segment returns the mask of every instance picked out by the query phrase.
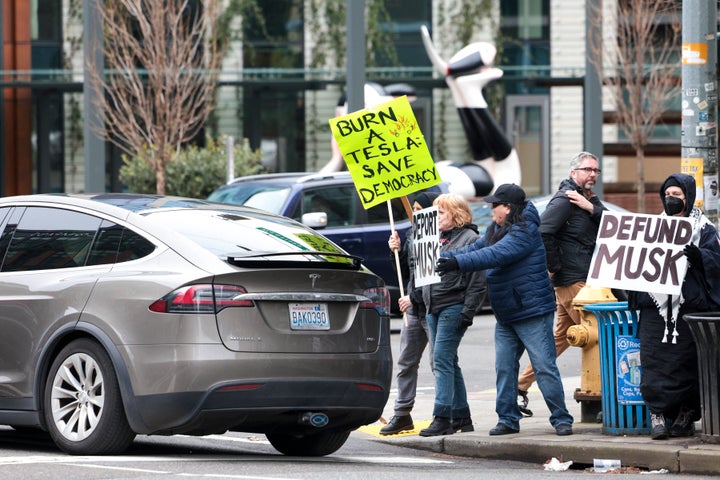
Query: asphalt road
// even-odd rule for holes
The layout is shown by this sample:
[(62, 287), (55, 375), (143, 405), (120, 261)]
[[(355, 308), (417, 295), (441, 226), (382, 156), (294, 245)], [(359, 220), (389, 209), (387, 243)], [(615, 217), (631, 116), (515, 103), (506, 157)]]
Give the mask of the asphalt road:
[[(262, 435), (238, 433), (200, 437), (175, 436), (171, 437), (139, 437), (124, 455), (91, 457), (68, 456), (58, 451), (46, 435), (38, 432), (18, 432), (0, 425), (0, 478), (21, 478), (25, 480), (69, 478), (79, 480), (183, 478), (280, 479), (332, 479), (341, 477), (345, 480), (373, 478), (379, 480), (404, 478), (427, 479), (450, 476), (455, 480), (483, 478), (546, 478), (547, 474), (540, 465), (519, 462), (457, 457), (401, 447), (378, 441), (371, 429), (379, 429), (381, 422), (352, 433), (346, 445), (333, 455), (320, 458), (299, 458), (283, 456), (273, 449)], [(460, 349), (460, 361), (464, 371), (469, 394), (473, 405), (492, 405), (495, 384), (493, 342), (494, 316), (485, 315), (476, 317), (475, 325), (468, 330)], [(414, 413), (417, 420), (430, 422), (434, 395), (433, 379), (426, 354), (420, 369), (417, 403)], [(571, 350), (562, 357), (561, 373), (573, 377), (579, 370), (579, 352)], [(472, 412), (475, 418), (495, 415), (490, 406)], [(394, 390), (383, 417), (390, 418), (395, 395)], [(584, 478), (585, 472), (564, 472), (564, 478)], [(399, 347), (399, 334), (392, 335), (394, 353)]]

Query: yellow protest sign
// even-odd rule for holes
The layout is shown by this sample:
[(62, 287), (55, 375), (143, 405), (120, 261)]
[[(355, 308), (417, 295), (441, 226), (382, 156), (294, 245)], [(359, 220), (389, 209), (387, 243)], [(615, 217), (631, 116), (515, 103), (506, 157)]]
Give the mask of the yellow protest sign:
[(338, 144), (350, 172), (363, 205), (366, 209), (391, 199), (400, 197), (441, 183), (441, 179), (430, 154), (407, 97), (402, 96), (385, 103), (329, 120), (332, 133)]

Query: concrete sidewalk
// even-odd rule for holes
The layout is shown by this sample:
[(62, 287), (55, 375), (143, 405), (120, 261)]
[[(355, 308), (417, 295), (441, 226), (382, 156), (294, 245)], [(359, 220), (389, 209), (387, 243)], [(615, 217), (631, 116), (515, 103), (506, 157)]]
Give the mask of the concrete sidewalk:
[[(682, 473), (712, 475), (720, 475), (720, 442), (720, 437), (703, 440), (700, 435), (688, 438), (672, 438), (665, 440), (653, 440), (646, 434), (619, 435), (605, 434), (601, 423), (580, 423), (581, 405), (573, 400), (567, 400), (567, 407), (576, 420), (573, 426), (574, 435), (558, 437), (548, 420), (549, 412), (542, 399), (540, 392), (533, 388), (530, 395), (530, 406), (535, 415), (521, 419), (519, 433), (501, 436), (489, 436), (488, 431), (498, 423), (494, 408), (495, 390), (469, 393), (468, 397), (472, 411), (475, 431), (439, 437), (420, 437), (417, 432), (429, 424), (431, 419), (420, 417), (413, 412), (415, 430), (385, 437), (380, 435), (381, 422), (361, 428), (361, 432), (372, 435), (378, 441), (400, 446), (459, 456), (520, 461), (542, 465), (554, 457), (561, 462), (573, 461), (573, 468), (593, 467), (594, 459), (611, 459), (620, 460), (622, 468), (635, 467), (643, 471), (654, 471), (664, 469), (671, 473)], [(700, 429), (700, 422), (696, 422), (696, 429)], [(424, 398), (420, 403), (425, 404)]]
[(592, 467), (595, 459), (620, 459), (622, 467), (635, 467), (649, 471), (665, 469), (672, 473), (686, 473), (712, 475), (720, 475), (720, 444), (704, 443), (698, 436), (691, 438), (674, 438), (656, 442), (646, 435), (615, 436), (603, 434), (601, 424), (574, 423), (572, 436), (558, 437), (547, 421), (538, 422), (533, 418), (522, 419), (520, 433), (501, 436), (489, 436), (486, 429), (481, 430), (475, 425), (477, 431), (437, 437), (422, 437), (415, 435), (378, 437), (380, 441), (410, 448), (421, 449), (449, 455), (522, 461), (541, 465), (554, 457), (561, 462), (572, 461), (575, 469), (581, 466)]

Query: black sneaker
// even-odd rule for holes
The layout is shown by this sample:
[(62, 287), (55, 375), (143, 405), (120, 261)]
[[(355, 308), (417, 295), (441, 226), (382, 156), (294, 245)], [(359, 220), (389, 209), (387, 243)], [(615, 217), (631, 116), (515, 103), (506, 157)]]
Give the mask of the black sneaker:
[(465, 418), (453, 419), (452, 423), (452, 427), (455, 432), (473, 432), (474, 428), (471, 417), (463, 417)]
[(414, 430), (414, 424), (411, 416), (407, 415), (399, 416), (397, 415), (392, 417), (390, 421), (379, 431), (380, 435), (390, 435), (399, 433), (405, 431)]
[(522, 415), (526, 417), (533, 417), (533, 412), (527, 407), (529, 402), (528, 395), (528, 391), (518, 390), (518, 396), (519, 398), (518, 403), (518, 407)]
[(435, 417), (431, 424), (427, 428), (420, 431), (418, 435), (425, 437), (434, 436), (447, 435), (455, 433), (453, 427), (449, 418), (441, 417)]
[(555, 428), (557, 436), (568, 436), (573, 434), (572, 425), (568, 423), (562, 423), (558, 424)]
[(677, 417), (672, 424), (669, 431), (669, 435), (672, 437), (689, 437), (695, 434), (694, 422), (692, 420), (693, 411), (687, 409), (683, 407), (680, 411)]
[(519, 429), (515, 429), (502, 423), (499, 423), (489, 431), (489, 435), (494, 436), (502, 435), (513, 434), (519, 433)]
[(658, 440), (667, 439), (669, 434), (666, 424), (664, 415), (651, 413), (651, 431), (650, 435), (653, 440)]

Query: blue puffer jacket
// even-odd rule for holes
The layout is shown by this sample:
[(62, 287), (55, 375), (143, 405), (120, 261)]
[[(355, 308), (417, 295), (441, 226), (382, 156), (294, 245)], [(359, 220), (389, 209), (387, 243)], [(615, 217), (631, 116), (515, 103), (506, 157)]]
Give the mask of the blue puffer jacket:
[(545, 250), (539, 230), (540, 218), (536, 208), (530, 201), (523, 210), (524, 221), (512, 225), (506, 234), (493, 245), (487, 246), (488, 234), (496, 225), (491, 225), (483, 237), (468, 246), (441, 254), (457, 258), (460, 272), (483, 270), (487, 269), (487, 283), (490, 302), (498, 323), (509, 323), (547, 314), (555, 311), (556, 307), (554, 290), (551, 285), (546, 265)]

